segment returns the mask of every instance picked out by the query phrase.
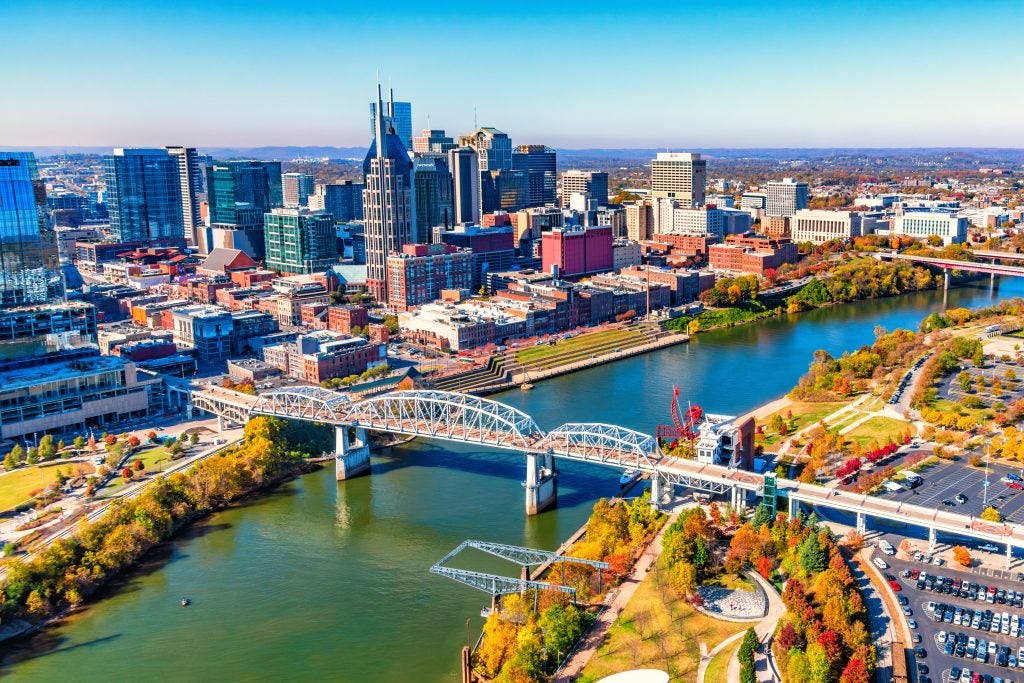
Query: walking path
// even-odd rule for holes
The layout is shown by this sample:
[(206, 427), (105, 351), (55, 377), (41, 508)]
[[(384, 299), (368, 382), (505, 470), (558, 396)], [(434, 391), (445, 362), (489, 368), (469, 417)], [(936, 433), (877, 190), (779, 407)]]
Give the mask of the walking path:
[[(756, 572), (750, 570), (744, 574), (759, 584), (760, 588), (764, 591), (767, 597), (769, 606), (767, 615), (753, 627), (761, 646), (755, 654), (755, 669), (758, 681), (771, 681), (775, 680), (768, 662), (768, 640), (773, 633), (779, 620), (786, 610), (784, 603), (772, 584), (767, 581)], [(738, 657), (734, 657), (729, 664), (727, 681), (739, 681), (740, 665)], [(697, 682), (701, 683), (703, 679), (699, 677)]]
[(595, 623), (571, 657), (563, 666), (555, 679), (555, 683), (570, 683), (578, 678), (586, 665), (604, 641), (611, 626), (630, 600), (650, 568), (661, 554), (663, 536), (665, 532), (678, 516), (678, 512), (671, 515), (637, 561), (628, 577), (623, 580), (610, 604), (598, 617)]

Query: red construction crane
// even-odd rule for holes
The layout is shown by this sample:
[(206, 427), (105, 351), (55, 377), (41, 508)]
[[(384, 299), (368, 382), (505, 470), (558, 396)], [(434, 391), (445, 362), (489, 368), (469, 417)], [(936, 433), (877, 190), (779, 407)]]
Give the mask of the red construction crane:
[(695, 404), (689, 405), (685, 412), (680, 409), (679, 402), (680, 389), (677, 384), (674, 389), (671, 405), (671, 413), (673, 426), (659, 425), (657, 429), (657, 436), (660, 442), (665, 443), (668, 450), (674, 449), (679, 439), (684, 438), (692, 443), (699, 435), (698, 425), (703, 414), (702, 408)]

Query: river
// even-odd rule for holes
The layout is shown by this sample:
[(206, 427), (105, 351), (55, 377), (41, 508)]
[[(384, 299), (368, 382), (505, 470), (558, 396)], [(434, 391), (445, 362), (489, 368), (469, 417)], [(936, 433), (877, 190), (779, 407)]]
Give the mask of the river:
[[(472, 538), (552, 549), (581, 524), (595, 499), (617, 492), (617, 471), (574, 463), (560, 463), (559, 508), (529, 519), (523, 514), (523, 462), (512, 454), (418, 441), (374, 459), (372, 475), (335, 483), (332, 467), (288, 483), (272, 493), (206, 519), (150, 556), (146, 564), (88, 609), (27, 642), (7, 646), (0, 671), (14, 681), (111, 681), (153, 676), (166, 681), (224, 680), (457, 681), (459, 647), (478, 635), (486, 595), (428, 573), (429, 566), (465, 539)], [(659, 422), (667, 422), (673, 384), (680, 384), (683, 398), (716, 413), (741, 413), (785, 393), (805, 370), (816, 348), (836, 353), (871, 342), (874, 327), (913, 327), (931, 311), (943, 309), (943, 292), (926, 292), (829, 308), (735, 328), (702, 333), (685, 344), (536, 384), (535, 390), (493, 396), (527, 411), (546, 430), (568, 421), (609, 422), (652, 433)], [(1024, 296), (1024, 280), (1011, 280), (990, 291), (987, 281), (948, 292), (948, 306), (981, 306), (1000, 297)], [(464, 562), (516, 575), (517, 566), (467, 557)], [(194, 603), (185, 610), (178, 603), (185, 595)]]

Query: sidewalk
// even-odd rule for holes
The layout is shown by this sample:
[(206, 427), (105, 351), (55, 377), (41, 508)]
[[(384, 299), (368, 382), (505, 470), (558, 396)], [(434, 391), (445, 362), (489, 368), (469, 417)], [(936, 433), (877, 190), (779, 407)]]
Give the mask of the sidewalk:
[[(755, 669), (758, 681), (774, 682), (774, 677), (768, 662), (767, 642), (773, 633), (780, 618), (786, 612), (786, 608), (780, 596), (772, 585), (754, 571), (748, 571), (744, 574), (756, 582), (767, 595), (768, 605), (768, 614), (753, 627), (761, 646), (755, 654)], [(738, 657), (734, 657), (729, 664), (727, 681), (739, 681), (740, 665)], [(703, 682), (699, 676), (698, 683)]]
[(611, 626), (628, 603), (650, 568), (661, 554), (663, 534), (676, 519), (679, 513), (673, 513), (637, 561), (629, 576), (623, 580), (610, 604), (599, 616), (596, 622), (584, 638), (580, 646), (562, 668), (553, 683), (570, 683), (579, 677), (588, 662), (601, 646)]

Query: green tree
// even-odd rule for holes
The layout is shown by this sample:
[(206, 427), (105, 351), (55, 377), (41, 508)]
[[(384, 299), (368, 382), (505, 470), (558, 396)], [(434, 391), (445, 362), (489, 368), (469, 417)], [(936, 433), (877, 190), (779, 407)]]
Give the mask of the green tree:
[(84, 448), (86, 444), (86, 439), (82, 436), (78, 436), (74, 439), (73, 444), (75, 448), (80, 450)]
[(390, 334), (397, 334), (400, 328), (397, 316), (393, 315), (388, 315), (383, 318), (383, 323), (388, 330)]
[(57, 448), (54, 437), (49, 434), (45, 434), (40, 440), (38, 446), (38, 456), (41, 460), (46, 461), (54, 458), (57, 452)]
[(34, 447), (29, 447), (27, 454), (27, 463), (31, 465), (37, 464), (39, 460), (38, 455), (38, 450)]
[(801, 568), (810, 574), (814, 574), (823, 570), (827, 565), (827, 556), (825, 551), (820, 544), (818, 533), (810, 533), (802, 543), (799, 550), (799, 560)]
[(769, 429), (776, 433), (780, 433), (784, 427), (785, 423), (784, 419), (781, 414), (776, 413), (770, 418), (769, 423)]
[(26, 450), (19, 444), (17, 444), (12, 448), (11, 453), (19, 463), (24, 461), (26, 457)]
[(973, 389), (973, 380), (969, 372), (963, 371), (962, 370), (958, 375), (958, 380), (961, 390), (965, 392), (971, 392)]
[(194, 445), (198, 443), (199, 441), (198, 432), (194, 432), (190, 435), (189, 439), (191, 444)]
[(20, 460), (16, 458), (13, 451), (8, 452), (4, 459), (3, 463), (6, 470), (10, 471), (20, 465)]
[(980, 368), (985, 366), (985, 356), (982, 348), (980, 344), (971, 357), (973, 362), (975, 366)]
[(751, 522), (751, 524), (755, 530), (759, 530), (764, 525), (772, 523), (771, 515), (766, 506), (762, 503), (756, 507)]

